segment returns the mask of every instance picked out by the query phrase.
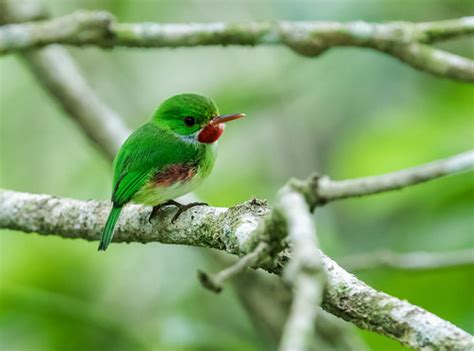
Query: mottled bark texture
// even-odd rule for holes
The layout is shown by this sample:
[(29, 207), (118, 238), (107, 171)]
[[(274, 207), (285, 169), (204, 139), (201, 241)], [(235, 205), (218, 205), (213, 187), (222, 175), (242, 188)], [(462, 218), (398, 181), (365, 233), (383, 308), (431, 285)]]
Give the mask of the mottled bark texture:
[[(407, 302), (374, 290), (344, 270), (328, 257), (321, 253), (322, 264), (328, 279), (322, 306), (328, 311), (365, 329), (372, 330), (395, 339), (406, 345), (416, 349), (437, 350), (468, 350), (474, 346), (474, 340), (472, 336), (451, 324), (428, 312)], [(156, 242), (208, 247), (218, 249), (241, 256), (249, 252), (249, 243), (254, 241), (253, 235), (260, 233), (257, 229), (265, 215), (269, 213), (269, 206), (265, 203), (255, 199), (231, 208), (197, 207), (184, 214), (172, 225), (170, 220), (175, 212), (171, 209), (164, 209), (152, 223), (147, 222), (151, 208), (134, 205), (126, 206), (119, 222), (115, 242)], [(42, 234), (51, 234), (69, 238), (79, 238), (98, 241), (111, 204), (95, 201), (83, 201), (58, 198), (48, 195), (36, 195), (2, 190), (0, 194), (0, 228), (5, 228)], [(276, 262), (270, 257), (261, 266), (272, 272), (281, 273), (281, 262)]]
[(73, 45), (92, 45), (104, 47), (113, 47), (118, 46), (154, 48), (171, 47), (187, 47), (217, 45), (243, 45), (247, 46), (266, 45), (283, 45), (304, 56), (315, 57), (333, 47), (353, 46), (374, 49), (390, 55), (415, 68), (438, 76), (470, 82), (474, 82), (474, 61), (430, 46), (433, 42), (474, 34), (474, 16), (434, 22), (418, 23), (405, 22), (371, 23), (361, 21), (344, 23), (336, 22), (300, 22), (280, 21), (229, 23), (183, 24), (135, 23), (118, 23), (112, 15), (103, 11), (90, 12), (79, 11), (69, 15), (42, 22), (4, 25), (0, 29), (0, 54), (32, 48), (36, 48), (55, 43)]

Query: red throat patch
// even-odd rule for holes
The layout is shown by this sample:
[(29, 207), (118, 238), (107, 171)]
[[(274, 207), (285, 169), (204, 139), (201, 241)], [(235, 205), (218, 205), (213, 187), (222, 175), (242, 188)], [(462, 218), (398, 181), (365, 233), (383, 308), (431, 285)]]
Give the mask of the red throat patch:
[(214, 124), (210, 124), (208, 125), (202, 129), (198, 136), (198, 141), (202, 143), (208, 143), (208, 144), (216, 142), (224, 132), (224, 126), (223, 124), (219, 124), (213, 125)]

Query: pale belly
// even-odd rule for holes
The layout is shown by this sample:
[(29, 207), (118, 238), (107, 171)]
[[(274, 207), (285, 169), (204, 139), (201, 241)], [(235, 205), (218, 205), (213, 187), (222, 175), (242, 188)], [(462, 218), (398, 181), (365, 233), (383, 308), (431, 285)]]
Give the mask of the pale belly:
[(181, 196), (193, 191), (197, 187), (203, 182), (203, 178), (199, 173), (191, 179), (187, 181), (180, 181), (173, 184), (169, 186), (158, 186), (154, 184), (148, 184), (142, 187), (135, 195), (132, 199), (132, 202), (143, 204), (151, 206), (155, 206), (167, 201)]

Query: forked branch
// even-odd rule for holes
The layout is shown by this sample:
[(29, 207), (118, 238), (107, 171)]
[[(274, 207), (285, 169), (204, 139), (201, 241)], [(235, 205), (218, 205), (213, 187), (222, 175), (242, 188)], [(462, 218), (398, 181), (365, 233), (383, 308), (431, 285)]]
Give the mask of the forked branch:
[[(422, 309), (407, 302), (374, 290), (341, 268), (328, 257), (321, 253), (322, 262), (327, 279), (327, 284), (322, 305), (324, 309), (364, 329), (372, 330), (395, 339), (408, 346), (419, 349), (447, 350), (454, 349), (464, 350), (474, 346), (474, 341), (472, 336), (444, 320)], [(250, 201), (231, 208), (197, 207), (185, 213), (172, 225), (171, 221), (174, 211), (165, 209), (160, 213), (160, 218), (152, 224), (148, 222), (149, 208), (135, 205), (127, 206), (123, 211), (116, 235), (116, 242), (156, 242), (210, 247), (241, 256), (249, 252), (249, 243), (258, 241), (254, 236), (261, 231), (256, 230), (269, 210), (267, 204), (257, 201)], [(48, 195), (37, 195), (7, 191), (2, 191), (0, 195), (0, 227), (28, 232), (89, 240), (98, 240), (110, 208), (109, 203), (94, 201), (83, 201), (58, 198)], [(268, 261), (260, 267), (276, 273), (281, 273), (285, 260), (273, 261), (270, 256)], [(274, 228), (284, 232), (285, 228), (276, 223)], [(288, 261), (292, 257), (284, 255)]]
[[(148, 223), (149, 208), (135, 205), (130, 205), (124, 209), (115, 237), (117, 242), (157, 242), (211, 247), (241, 256), (248, 254), (262, 241), (270, 243), (276, 251), (270, 252), (267, 258), (260, 261), (263, 269), (280, 274), (284, 265), (292, 258), (285, 253), (287, 236), (292, 231), (288, 224), (289, 209), (284, 207), (285, 217), (280, 213), (279, 206), (272, 212), (264, 201), (253, 200), (228, 209), (207, 207), (195, 208), (183, 214), (176, 223), (171, 223), (172, 211), (164, 209), (158, 222)], [(407, 345), (418, 349), (429, 348), (436, 350), (453, 349), (467, 349), (474, 346), (472, 337), (449, 323), (420, 308), (370, 288), (342, 269), (329, 258), (321, 254), (322, 264), (328, 279), (326, 291), (323, 300), (323, 307), (330, 312), (366, 329), (373, 330), (398, 340)], [(56, 198), (48, 195), (36, 195), (4, 191), (0, 195), (0, 228), (4, 228), (90, 240), (98, 240), (109, 209), (110, 204), (94, 201), (82, 201)], [(409, 177), (410, 172), (424, 175), (421, 179), (426, 180), (474, 168), (473, 152), (462, 154), (424, 166), (370, 178), (370, 184), (379, 184), (381, 180), (389, 180), (388, 185), (384, 185), (384, 190), (393, 190), (400, 186), (418, 184), (417, 177)], [(293, 189), (304, 196), (311, 205), (318, 205), (316, 190), (324, 189), (324, 185), (318, 186), (316, 177), (306, 182), (291, 182)], [(378, 185), (362, 192), (352, 192), (346, 196), (339, 195), (334, 198), (363, 195), (381, 191)], [(393, 181), (395, 174), (400, 174), (404, 182)], [(353, 184), (367, 184), (359, 180), (354, 180)], [(351, 181), (343, 181), (344, 189)]]

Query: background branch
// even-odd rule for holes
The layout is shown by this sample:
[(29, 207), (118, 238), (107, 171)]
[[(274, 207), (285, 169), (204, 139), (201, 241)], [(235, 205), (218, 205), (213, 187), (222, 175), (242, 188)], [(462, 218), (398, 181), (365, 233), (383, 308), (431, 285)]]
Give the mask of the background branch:
[(398, 253), (387, 250), (382, 250), (370, 253), (366, 253), (353, 255), (343, 258), (340, 262), (342, 266), (351, 271), (366, 270), (376, 268), (387, 268), (405, 270), (433, 270), (474, 265), (474, 249), (464, 249), (460, 250), (441, 252), (420, 252)]
[(474, 168), (474, 151), (468, 151), (448, 158), (439, 160), (419, 166), (377, 176), (373, 176), (339, 181), (335, 181), (326, 176), (318, 177), (308, 180), (306, 184), (301, 185), (306, 194), (313, 205), (321, 204), (340, 199), (375, 194), (383, 192), (401, 189), (413, 185), (432, 180), (437, 178), (472, 169)]
[[(328, 311), (364, 329), (372, 330), (395, 339), (408, 346), (418, 349), (442, 350), (447, 349), (468, 349), (474, 345), (473, 337), (450, 323), (422, 309), (407, 302), (374, 290), (341, 268), (328, 257), (322, 254), (322, 261), (328, 280), (322, 306)], [(185, 212), (173, 225), (170, 222), (174, 212), (166, 209), (160, 214), (160, 218), (152, 224), (148, 222), (150, 208), (134, 205), (127, 206), (124, 210), (116, 234), (116, 242), (156, 242), (211, 247), (241, 256), (247, 253), (248, 243), (255, 241), (252, 235), (258, 235), (257, 227), (269, 210), (265, 204), (257, 201), (250, 201), (231, 208), (200, 207)], [(0, 228), (5, 228), (43, 234), (52, 234), (70, 238), (82, 238), (88, 240), (98, 240), (110, 208), (109, 204), (96, 201), (82, 201), (57, 198), (47, 195), (36, 195), (6, 191), (0, 192)], [(267, 262), (261, 266), (270, 271), (280, 273), (284, 262), (279, 261), (272, 264)]]
[(198, 275), (199, 279), (204, 287), (208, 289), (217, 293), (221, 292), (222, 288), (222, 284), (227, 280), (240, 274), (249, 268), (256, 266), (261, 258), (267, 255), (268, 245), (262, 241), (254, 250), (241, 257), (238, 261), (219, 272), (213, 275), (209, 275), (201, 271), (198, 271)]
[(102, 102), (84, 78), (76, 64), (64, 48), (57, 46), (51, 46), (44, 49), (22, 53), (23, 57), (40, 84), (51, 94), (56, 98), (60, 105), (74, 120), (88, 137), (109, 160), (113, 160), (118, 150), (130, 132), (116, 112)]
[(0, 28), (0, 54), (55, 43), (74, 45), (94, 45), (104, 47), (124, 46), (131, 47), (188, 47), (214, 45), (284, 45), (303, 55), (314, 57), (333, 47), (350, 46), (371, 48), (386, 53), (399, 59), (412, 67), (439, 76), (470, 82), (474, 82), (474, 64), (472, 60), (429, 47), (427, 44), (474, 33), (474, 16), (442, 21), (421, 23), (401, 22), (382, 23), (354, 22), (345, 23), (335, 22), (291, 22), (287, 21), (275, 22), (221, 23), (196, 24), (118, 23), (111, 14), (103, 11), (95, 12), (80, 11), (75, 13), (45, 22), (7, 25)]
[[(55, 100), (80, 127), (84, 133), (109, 160), (113, 160), (117, 151), (130, 132), (116, 112), (105, 104), (101, 100), (83, 77), (82, 73), (74, 60), (65, 49), (57, 45), (52, 45), (46, 48), (38, 50), (21, 52), (20, 54), (42, 87), (53, 96)], [(29, 20), (33, 18), (41, 18), (45, 16), (45, 11), (34, 3), (27, 2), (27, 6), (19, 6), (19, 4), (8, 1), (0, 2), (2, 11), (0, 18), (1, 23)], [(63, 33), (63, 28), (55, 28), (56, 33)], [(15, 42), (15, 37), (6, 36)], [(4, 27), (13, 28), (8, 25)], [(16, 25), (11, 25), (14, 29)]]

